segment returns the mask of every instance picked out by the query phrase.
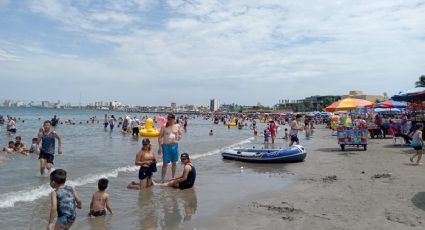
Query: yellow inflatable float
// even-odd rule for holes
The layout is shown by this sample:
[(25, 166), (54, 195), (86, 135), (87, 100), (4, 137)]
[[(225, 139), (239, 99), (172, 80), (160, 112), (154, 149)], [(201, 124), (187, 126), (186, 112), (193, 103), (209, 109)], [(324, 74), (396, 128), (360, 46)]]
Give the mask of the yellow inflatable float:
[(143, 128), (139, 131), (139, 135), (145, 137), (155, 137), (159, 136), (159, 131), (153, 127), (153, 119), (149, 118), (147, 118), (145, 124), (145, 128)]
[(226, 122), (225, 125), (228, 126), (236, 126), (237, 125), (236, 120), (236, 118), (232, 118), (231, 122)]

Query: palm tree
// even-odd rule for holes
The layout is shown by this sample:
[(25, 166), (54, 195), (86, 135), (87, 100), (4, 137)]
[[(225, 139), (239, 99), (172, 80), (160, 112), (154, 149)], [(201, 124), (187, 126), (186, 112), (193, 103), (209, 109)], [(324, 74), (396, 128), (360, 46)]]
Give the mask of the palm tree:
[(421, 75), (419, 78), (419, 81), (415, 82), (416, 87), (425, 87), (425, 75)]

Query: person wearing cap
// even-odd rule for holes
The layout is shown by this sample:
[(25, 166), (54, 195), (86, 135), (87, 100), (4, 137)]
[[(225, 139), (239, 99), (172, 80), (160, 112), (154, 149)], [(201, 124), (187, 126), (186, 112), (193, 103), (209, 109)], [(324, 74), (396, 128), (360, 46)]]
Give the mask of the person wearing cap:
[(192, 164), (188, 153), (182, 153), (180, 157), (181, 162), (185, 165), (184, 166), (183, 172), (181, 176), (176, 178), (171, 178), (167, 183), (163, 184), (158, 184), (161, 186), (167, 186), (181, 189), (185, 189), (192, 188), (195, 182), (196, 178), (196, 170), (194, 166)]
[(178, 160), (179, 153), (178, 152), (178, 142), (182, 136), (182, 132), (181, 128), (175, 121), (175, 117), (172, 113), (167, 116), (167, 121), (166, 125), (161, 128), (160, 133), (158, 139), (159, 148), (158, 149), (158, 155), (162, 155), (163, 163), (161, 177), (161, 181), (164, 181), (167, 171), (168, 166), (171, 161), (172, 167), (171, 165), (172, 171), (172, 178), (174, 178), (176, 173), (176, 169), (177, 167), (176, 163)]
[(156, 162), (152, 148), (152, 146), (149, 139), (146, 138), (142, 140), (142, 148), (140, 149), (136, 155), (135, 164), (135, 165), (140, 166), (139, 173), (139, 182), (133, 181), (127, 186), (127, 188), (132, 189), (136, 189), (141, 190), (149, 187), (153, 185), (152, 176), (154, 171), (155, 172), (157, 171), (152, 169), (153, 165), (151, 164), (155, 164), (155, 170), (156, 168)]

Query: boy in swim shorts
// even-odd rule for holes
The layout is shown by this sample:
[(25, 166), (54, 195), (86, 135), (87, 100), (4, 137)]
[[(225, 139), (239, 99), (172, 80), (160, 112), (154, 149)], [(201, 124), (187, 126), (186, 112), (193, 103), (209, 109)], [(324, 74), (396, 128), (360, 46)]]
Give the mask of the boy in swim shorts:
[[(70, 186), (65, 185), (66, 179), (66, 171), (62, 169), (57, 169), (50, 174), (50, 186), (55, 190), (51, 192), (51, 207), (47, 230), (60, 229), (69, 229), (75, 221), (76, 217), (76, 208), (81, 209), (82, 205), (81, 199), (75, 189)], [(57, 220), (55, 225), (54, 220), (57, 214)]]
[(105, 216), (106, 212), (105, 207), (112, 215), (112, 210), (109, 204), (109, 194), (105, 191), (108, 186), (109, 181), (105, 178), (103, 178), (98, 181), (98, 191), (93, 194), (91, 203), (90, 204), (90, 214), (89, 212), (90, 217)]

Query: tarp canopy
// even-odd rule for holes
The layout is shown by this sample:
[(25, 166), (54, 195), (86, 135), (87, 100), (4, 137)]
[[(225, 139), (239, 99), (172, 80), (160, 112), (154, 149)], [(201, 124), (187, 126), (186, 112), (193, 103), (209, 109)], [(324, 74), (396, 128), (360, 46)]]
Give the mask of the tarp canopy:
[(406, 101), (410, 102), (420, 100), (425, 100), (425, 87), (418, 87), (408, 90), (402, 91), (392, 97), (393, 100), (398, 101)]

